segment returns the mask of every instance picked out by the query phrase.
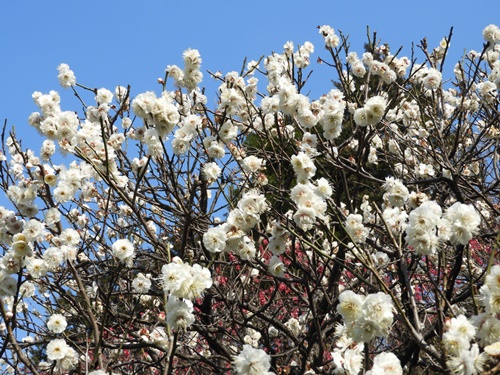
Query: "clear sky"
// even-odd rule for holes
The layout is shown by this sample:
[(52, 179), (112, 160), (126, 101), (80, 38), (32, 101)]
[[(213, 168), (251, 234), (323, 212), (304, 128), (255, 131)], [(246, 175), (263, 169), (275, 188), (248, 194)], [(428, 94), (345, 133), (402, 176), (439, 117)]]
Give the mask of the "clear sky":
[[(469, 2), (460, 0), (378, 1), (260, 0), (246, 1), (233, 0), (191, 1), (88, 0), (84, 1), (4, 1), (0, 6), (0, 120), (16, 126), (17, 133), (28, 142), (33, 133), (27, 124), (28, 115), (37, 109), (30, 96), (35, 91), (47, 92), (52, 89), (63, 91), (58, 84), (56, 67), (64, 61), (75, 71), (78, 82), (92, 87), (113, 89), (118, 85), (132, 85), (132, 95), (149, 90), (161, 91), (156, 81), (168, 64), (182, 65), (181, 53), (188, 48), (200, 49), (203, 60), (202, 70), (227, 72), (241, 69), (243, 58), (256, 59), (273, 51), (281, 53), (283, 44), (290, 39), (299, 45), (308, 40), (316, 46), (311, 67), (314, 71), (311, 81), (313, 92), (323, 93), (328, 91), (333, 74), (328, 67), (314, 62), (318, 56), (328, 57), (316, 26), (326, 24), (350, 36), (352, 50), (363, 52), (367, 26), (376, 31), (382, 40), (390, 44), (393, 51), (404, 45), (403, 55), (410, 55), (412, 41), (416, 46), (423, 37), (428, 38), (430, 48), (437, 46), (442, 37), (448, 34), (450, 27), (454, 26), (451, 59), (456, 61), (465, 49), (481, 49), (483, 41), (481, 34), (483, 28), (490, 23), (500, 23), (500, 2), (494, 0)], [(62, 94), (62, 110), (79, 110), (72, 98), (71, 91)], [(215, 90), (212, 79), (205, 74), (204, 85)], [(209, 90), (207, 94), (209, 101), (215, 101)]]

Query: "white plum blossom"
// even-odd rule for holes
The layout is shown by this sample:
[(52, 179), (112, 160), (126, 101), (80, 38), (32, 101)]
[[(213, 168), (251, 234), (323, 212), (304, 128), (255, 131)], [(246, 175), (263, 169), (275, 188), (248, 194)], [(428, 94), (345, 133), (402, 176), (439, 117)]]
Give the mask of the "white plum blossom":
[(163, 265), (162, 270), (162, 284), (164, 291), (169, 293), (178, 298), (182, 298), (192, 300), (201, 296), (205, 290), (211, 287), (212, 283), (211, 275), (209, 270), (197, 264), (191, 266), (188, 264), (183, 262), (176, 256), (171, 263)]
[(358, 319), (362, 314), (362, 310), (364, 301), (364, 297), (348, 290), (341, 293), (339, 297), (339, 303), (337, 306), (337, 312), (342, 315), (345, 320), (352, 322)]
[(347, 232), (352, 239), (356, 243), (364, 243), (369, 235), (369, 230), (363, 224), (363, 219), (362, 215), (356, 214), (350, 214), (346, 219), (345, 224), (345, 228)]
[(259, 171), (265, 164), (264, 160), (255, 156), (252, 155), (247, 157), (243, 160), (242, 166), (243, 170), (250, 173)]
[(313, 160), (306, 154), (300, 151), (297, 155), (293, 155), (291, 159), (293, 169), (297, 176), (300, 181), (304, 181), (314, 176), (316, 172), (316, 167)]
[(204, 165), (202, 170), (202, 174), (205, 180), (209, 183), (211, 183), (217, 180), (220, 177), (222, 169), (214, 162), (209, 162)]
[(500, 28), (494, 24), (490, 24), (483, 29), (483, 37), (486, 41), (491, 43), (494, 44), (500, 42)]
[(149, 290), (151, 286), (151, 280), (148, 276), (141, 273), (138, 273), (135, 279), (133, 280), (132, 285), (133, 289), (138, 293), (147, 293)]
[(433, 90), (439, 88), (441, 84), (442, 78), (442, 73), (434, 68), (430, 68), (426, 70), (425, 78), (424, 76), (423, 80), (423, 84), (425, 88)]
[(389, 295), (381, 292), (373, 294), (370, 294), (366, 297), (357, 294), (348, 290), (341, 293), (339, 297), (339, 303), (337, 306), (337, 312), (344, 318), (346, 325), (346, 334), (357, 342), (370, 342), (374, 337), (385, 337), (393, 321), (393, 305), (392, 300)]
[(446, 210), (444, 217), (447, 219), (451, 226), (451, 235), (452, 241), (464, 245), (469, 242), (477, 231), (482, 219), (479, 214), (473, 206), (460, 203), (461, 202), (456, 202)]
[(244, 344), (242, 351), (238, 355), (233, 357), (233, 364), (237, 375), (270, 375), (269, 369), (271, 368), (270, 357), (264, 350), (252, 348), (251, 346)]
[(53, 361), (63, 359), (66, 355), (69, 350), (70, 347), (69, 347), (64, 339), (54, 339), (48, 343), (46, 350), (47, 356), (48, 359)]
[(286, 269), (285, 265), (284, 264), (278, 256), (274, 255), (273, 255), (269, 261), (268, 268), (270, 274), (276, 277), (282, 277)]
[(407, 187), (398, 179), (391, 177), (387, 177), (384, 186), (386, 192), (386, 196), (389, 202), (393, 206), (398, 207), (402, 207), (409, 198), (409, 191)]
[(365, 373), (368, 375), (403, 375), (403, 370), (401, 364), (398, 358), (395, 354), (388, 352), (382, 352), (375, 357), (373, 362), (373, 366), (370, 370)]
[(478, 344), (473, 344), (470, 349), (466, 350), (461, 350), (457, 356), (450, 356), (447, 360), (447, 364), (452, 372), (457, 374), (462, 373), (462, 374), (479, 375), (485, 373), (485, 366), (488, 360), (488, 358), (485, 347), (485, 352), (481, 353), (480, 352)]
[(203, 236), (203, 243), (205, 247), (208, 251), (213, 253), (220, 252), (224, 250), (226, 246), (227, 234), (223, 226), (218, 226), (209, 229)]
[(58, 79), (60, 83), (60, 85), (64, 88), (68, 88), (75, 85), (76, 83), (76, 78), (74, 73), (69, 67), (69, 65), (62, 63), (57, 68), (59, 72)]
[(54, 333), (63, 333), (67, 326), (67, 322), (65, 317), (63, 315), (59, 314), (54, 314), (52, 315), (51, 315), (47, 322), (47, 326), (50, 331)]
[(325, 42), (326, 47), (334, 48), (338, 47), (339, 43), (340, 43), (340, 39), (335, 33), (334, 29), (327, 25), (322, 25), (324, 26), (319, 27), (319, 33), (323, 35)]
[(181, 300), (174, 295), (170, 295), (168, 298), (166, 307), (167, 311), (167, 315), (166, 320), (171, 329), (176, 330), (185, 330), (193, 323), (195, 319), (193, 313), (193, 303), (189, 300)]
[(366, 111), (367, 120), (369, 124), (375, 124), (379, 122), (383, 118), (386, 109), (387, 103), (386, 99), (380, 96), (375, 96), (368, 99), (365, 104), (364, 107)]
[(135, 256), (135, 249), (133, 244), (130, 240), (126, 239), (120, 239), (113, 243), (112, 248), (114, 258), (115, 257), (129, 266), (130, 266)]

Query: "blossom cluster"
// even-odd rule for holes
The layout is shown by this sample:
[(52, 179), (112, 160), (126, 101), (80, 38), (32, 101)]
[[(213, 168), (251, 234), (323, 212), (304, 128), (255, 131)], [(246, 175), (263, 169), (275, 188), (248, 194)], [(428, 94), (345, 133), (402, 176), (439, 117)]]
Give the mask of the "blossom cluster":
[(270, 361), (270, 357), (261, 349), (257, 349), (253, 348), (249, 345), (243, 345), (243, 349), (238, 355), (234, 357), (233, 361), (236, 372), (239, 375), (271, 375), (275, 373), (268, 371), (271, 366)]
[(348, 290), (341, 293), (339, 297), (339, 303), (337, 307), (337, 311), (344, 319), (346, 323), (347, 329), (346, 333), (357, 342), (370, 342), (374, 337), (385, 337), (393, 321), (393, 304), (390, 296), (382, 292), (371, 294), (365, 297)]
[(233, 252), (243, 259), (249, 260), (254, 258), (256, 253), (256, 249), (254, 241), (248, 236), (248, 232), (260, 222), (260, 215), (264, 213), (268, 209), (268, 205), (263, 195), (256, 188), (243, 193), (235, 208), (229, 212), (226, 222), (218, 225), (207, 230), (203, 237), (203, 243), (206, 249), (212, 253), (218, 253), (224, 251)]
[(442, 216), (442, 208), (434, 201), (426, 201), (410, 212), (408, 226), (406, 230), (406, 239), (408, 243), (417, 253), (426, 255), (434, 253), (438, 250), (441, 243), (445, 241), (450, 240), (455, 243), (466, 245), (477, 231), (481, 221), (481, 218), (473, 206), (464, 204), (457, 202), (448, 208)]

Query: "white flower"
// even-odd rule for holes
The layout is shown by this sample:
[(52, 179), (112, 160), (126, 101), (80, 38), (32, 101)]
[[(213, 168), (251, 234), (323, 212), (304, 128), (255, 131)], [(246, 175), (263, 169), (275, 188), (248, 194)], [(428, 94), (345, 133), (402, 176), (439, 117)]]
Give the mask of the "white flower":
[(302, 230), (306, 231), (311, 229), (314, 227), (316, 220), (316, 212), (313, 208), (307, 207), (300, 207), (293, 216), (293, 218), (295, 222)]
[(367, 100), (364, 107), (366, 111), (366, 115), (368, 123), (373, 125), (378, 123), (382, 118), (386, 110), (387, 102), (383, 97), (379, 96), (374, 96)]
[(491, 24), (487, 26), (486, 26), (482, 33), (485, 40), (493, 44), (499, 42), (500, 40), (500, 28), (495, 25)]
[(29, 243), (28, 243), (24, 241), (16, 241), (12, 243), (12, 250), (15, 254), (17, 257), (21, 258), (27, 256), (29, 257), (33, 255), (32, 249)]
[(149, 290), (151, 286), (151, 280), (143, 274), (139, 273), (133, 281), (132, 286), (135, 292), (140, 293), (147, 293)]
[(267, 374), (271, 366), (270, 357), (264, 350), (252, 348), (250, 345), (243, 345), (243, 349), (239, 355), (233, 357), (233, 362), (237, 375), (263, 375)]
[(425, 201), (418, 207), (411, 212), (409, 216), (409, 227), (413, 230), (418, 230), (429, 231), (434, 229), (438, 223), (442, 213), (441, 207), (434, 201)]
[(451, 318), (448, 324), (448, 332), (452, 332), (458, 335), (462, 335), (469, 341), (473, 338), (476, 332), (476, 328), (472, 324), (464, 315), (460, 315), (455, 318)]
[(330, 198), (333, 192), (332, 188), (328, 181), (324, 178), (322, 177), (316, 181), (316, 187), (314, 190), (315, 194), (324, 199)]
[(435, 172), (434, 168), (431, 164), (427, 164), (421, 163), (416, 168), (416, 174), (421, 177), (425, 177), (434, 176), (435, 174)]
[[(331, 353), (333, 361), (336, 367), (333, 373), (336, 374), (345, 374), (350, 375), (359, 374), (363, 366), (363, 360), (362, 349), (364, 346), (362, 342), (354, 347), (354, 349), (347, 349), (337, 348)], [(352, 340), (349, 340), (350, 343), (347, 347), (352, 344)]]
[(485, 285), (486, 285), (491, 289), (500, 291), (500, 265), (496, 265), (491, 268), (491, 269), (485, 280)]
[(44, 216), (46, 225), (49, 226), (50, 226), (60, 221), (60, 217), (61, 217), (59, 210), (55, 207), (52, 207), (45, 212)]
[[(25, 241), (36, 241), (40, 240), (44, 233), (44, 224), (41, 222), (37, 220), (32, 219), (27, 222), (24, 226), (22, 234), (26, 237)], [(15, 241), (14, 237), (12, 241)]]
[(61, 250), (60, 248), (54, 247), (49, 247), (43, 254), (43, 261), (44, 259), (46, 265), (49, 270), (53, 270), (56, 268), (63, 262), (64, 258), (64, 254)]
[(268, 270), (271, 275), (278, 277), (282, 277), (285, 271), (285, 266), (278, 256), (274, 255), (273, 255), (269, 261)]
[(247, 328), (246, 331), (247, 334), (244, 336), (243, 341), (247, 344), (253, 346), (251, 347), (256, 347), (259, 345), (259, 341), (261, 337), (261, 333), (251, 328)]
[(238, 255), (242, 259), (247, 260), (251, 260), (255, 258), (256, 250), (255, 244), (253, 240), (252, 240), (247, 236), (242, 236), (234, 238), (227, 241), (226, 245), (226, 249), (233, 252)]
[(479, 214), (472, 205), (468, 205), (457, 202), (446, 210), (444, 217), (448, 220), (451, 225), (451, 238), (454, 242), (466, 245), (477, 231), (478, 228), (481, 222), (481, 218)]
[(362, 215), (356, 214), (351, 214), (346, 218), (345, 227), (347, 232), (355, 243), (364, 243), (367, 237), (368, 237), (369, 231), (362, 223), (363, 218)]
[(120, 239), (115, 242), (112, 246), (113, 256), (117, 258), (128, 265), (131, 264), (135, 254), (134, 245), (127, 239)]
[(401, 366), (400, 362), (396, 355), (392, 353), (387, 352), (383, 352), (375, 356), (372, 369), (365, 374), (368, 375), (401, 375), (403, 374), (403, 370)]
[(165, 331), (166, 330), (162, 327), (155, 327), (150, 333), (148, 339), (147, 337), (147, 341), (152, 342), (165, 350), (168, 348), (169, 342), (169, 337)]
[(363, 107), (364, 108), (357, 108), (354, 113), (354, 119), (355, 123), (359, 126), (364, 127), (368, 126), (370, 123), (369, 114), (367, 110)]
[(389, 263), (389, 259), (388, 255), (382, 252), (379, 251), (374, 254), (372, 254), (372, 258), (374, 262), (377, 267), (384, 267)]
[(297, 155), (293, 155), (291, 159), (293, 169), (299, 179), (306, 179), (310, 178), (314, 176), (316, 172), (316, 167), (312, 159), (308, 155), (303, 152), (299, 152)]
[(162, 285), (165, 292), (174, 292), (180, 289), (180, 285), (184, 282), (184, 280), (190, 277), (189, 269), (184, 263), (180, 262), (180, 263), (176, 262), (174, 257), (174, 261), (168, 264), (162, 265)]
[(259, 171), (265, 163), (266, 162), (262, 159), (252, 155), (243, 159), (242, 166), (243, 170), (250, 173)]
[(489, 345), (484, 348), (485, 353), (493, 357), (497, 357), (500, 356), (500, 341)]
[(402, 207), (409, 198), (409, 192), (405, 185), (398, 179), (391, 177), (387, 177), (385, 182), (384, 187), (387, 193), (387, 197), (391, 205), (397, 207)]
[(32, 297), (35, 293), (35, 285), (32, 283), (28, 281), (26, 281), (20, 286), (19, 290), (19, 294), (24, 297)]
[(325, 45), (330, 48), (337, 48), (340, 42), (340, 38), (335, 34), (334, 29), (327, 25), (322, 25), (324, 26), (319, 27), (319, 33), (323, 35), (325, 41)]
[(364, 342), (368, 343), (373, 339), (378, 336), (384, 336), (386, 332), (376, 321), (369, 319), (363, 315), (355, 321), (353, 325), (349, 331), (349, 335), (357, 342)]
[(209, 229), (203, 236), (203, 243), (205, 247), (208, 251), (213, 253), (222, 251), (225, 249), (226, 245), (227, 236), (226, 232), (222, 226), (218, 226)]
[(67, 322), (65, 317), (63, 315), (59, 314), (54, 314), (48, 319), (47, 324), (47, 326), (50, 331), (54, 333), (61, 333), (65, 330), (67, 326)]
[(75, 230), (71, 228), (68, 228), (64, 230), (63, 231), (59, 237), (58, 237), (61, 242), (61, 244), (71, 246), (75, 246), (79, 244), (80, 240), (80, 234)]
[(433, 68), (429, 68), (423, 80), (423, 84), (425, 88), (433, 90), (439, 88), (441, 83), (442, 77), (442, 73), (439, 71)]
[(408, 244), (417, 254), (426, 255), (434, 254), (438, 248), (439, 243), (439, 239), (432, 231), (428, 231), (421, 229), (414, 229), (413, 227), (409, 226), (406, 231), (406, 236), (405, 238)]
[(343, 292), (339, 295), (339, 303), (337, 306), (337, 311), (347, 322), (352, 322), (359, 318), (362, 314), (362, 310), (364, 301), (364, 297), (353, 292), (353, 291), (348, 290)]
[(88, 375), (107, 375), (107, 373), (103, 370), (96, 370), (89, 372)]
[(132, 109), (135, 114), (139, 117), (144, 118), (151, 112), (151, 108), (152, 104), (156, 99), (155, 93), (150, 91), (144, 93), (138, 94), (132, 102)]
[(228, 237), (234, 237), (237, 232), (241, 230), (241, 231), (245, 231), (250, 229), (254, 227), (258, 223), (259, 217), (253, 214), (249, 214), (244, 212), (238, 208), (233, 209), (235, 210), (230, 211), (226, 223), (227, 228), (231, 228), (229, 234), (228, 232)]
[(452, 356), (447, 360), (447, 364), (452, 372), (452, 373), (456, 374), (479, 375), (484, 373), (484, 367), (488, 359), (487, 353), (480, 353), (479, 348), (477, 344), (473, 344), (470, 350), (463, 350), (456, 356)]
[(61, 63), (57, 68), (59, 72), (58, 78), (60, 85), (64, 88), (68, 88), (76, 84), (76, 78), (73, 71), (71, 70), (67, 64)]
[(43, 259), (35, 258), (27, 258), (26, 268), (29, 274), (35, 279), (45, 276), (48, 270), (47, 264), (46, 263)]
[(392, 300), (390, 296), (382, 292), (379, 292), (375, 294), (369, 294), (366, 298), (363, 305), (363, 310), (366, 317), (375, 321), (381, 326), (389, 327), (393, 320), (393, 312), (392, 314), (393, 305)]
[(172, 262), (163, 266), (162, 269), (162, 280), (165, 293), (170, 293), (179, 298), (185, 298), (192, 300), (201, 296), (204, 290), (210, 288), (212, 284), (211, 274), (209, 270), (197, 264), (191, 265), (182, 262), (178, 257), (174, 257)]
[(10, 276), (6, 276), (6, 277), (0, 274), (0, 278), (5, 277), (4, 278), (0, 280), (0, 295), (3, 296), (13, 296), (16, 294), (17, 290), (17, 280)]
[(202, 64), (201, 63), (202, 61), (201, 56), (198, 50), (189, 48), (183, 52), (183, 59), (185, 64), (190, 67), (197, 67)]
[(193, 323), (195, 319), (193, 313), (193, 305), (191, 301), (187, 300), (183, 301), (179, 299), (173, 295), (169, 295), (166, 307), (167, 311), (167, 315), (166, 320), (171, 329), (176, 330), (184, 330), (188, 327)]
[(114, 96), (117, 101), (121, 103), (125, 98), (127, 93), (127, 88), (123, 86), (116, 86), (115, 89)]
[(236, 138), (238, 130), (238, 128), (234, 125), (233, 125), (231, 121), (227, 121), (220, 127), (219, 132), (219, 136), (223, 142), (227, 143), (231, 141)]
[(399, 233), (404, 230), (407, 226), (406, 224), (406, 220), (408, 216), (406, 212), (401, 210), (399, 207), (395, 207), (391, 208), (390, 207), (386, 207), (382, 214), (383, 218), (385, 222), (389, 228), (393, 233)]
[(97, 90), (97, 95), (96, 93), (95, 99), (98, 104), (109, 104), (112, 102), (113, 98), (113, 93), (107, 89), (103, 88)]
[(68, 346), (64, 357), (58, 360), (56, 364), (56, 370), (59, 369), (66, 370), (64, 371), (70, 370), (75, 368), (78, 363), (79, 358), (77, 352), (72, 348)]
[(500, 320), (499, 320), (487, 313), (483, 313), (478, 316), (473, 317), (474, 325), (478, 328), (477, 331), (476, 337), (482, 340), (484, 345), (489, 345), (494, 343), (500, 341)]
[(30, 343), (30, 344), (34, 342), (35, 340), (36, 339), (32, 336), (27, 336), (23, 338), (22, 337), (22, 342), (25, 343)]
[(183, 73), (182, 69), (175, 65), (169, 65), (168, 67), (167, 65), (166, 71), (168, 74), (168, 76), (173, 78), (178, 86), (181, 85), (182, 85), (182, 81), (184, 77), (184, 73)]
[(285, 326), (290, 330), (293, 335), (297, 337), (303, 331), (303, 327), (299, 321), (295, 318), (291, 317), (285, 324)]
[(65, 357), (70, 348), (64, 339), (54, 339), (48, 343), (46, 350), (47, 356), (48, 359), (53, 361), (61, 359)]
[(182, 155), (186, 153), (189, 148), (190, 144), (189, 140), (182, 139), (178, 138), (174, 138), (172, 142), (172, 147), (175, 155)]
[(67, 202), (72, 199), (74, 194), (74, 190), (68, 185), (63, 183), (61, 183), (54, 189), (53, 193), (54, 199), (59, 203), (63, 203)]
[(452, 355), (457, 356), (463, 350), (468, 350), (470, 346), (470, 342), (468, 337), (462, 335), (456, 331), (448, 331), (443, 334), (442, 342), (448, 353)]
[(221, 174), (221, 168), (214, 162), (208, 162), (210, 163), (205, 163), (202, 169), (202, 174), (204, 178), (209, 184), (217, 180)]
[(208, 148), (207, 147), (207, 152), (208, 156), (215, 159), (219, 159), (223, 158), (225, 154), (225, 150), (223, 146), (224, 145), (217, 142), (212, 142)]
[(243, 196), (238, 202), (237, 207), (245, 214), (250, 215), (254, 215), (258, 216), (268, 210), (268, 206), (265, 197), (256, 190), (249, 190), (243, 194)]

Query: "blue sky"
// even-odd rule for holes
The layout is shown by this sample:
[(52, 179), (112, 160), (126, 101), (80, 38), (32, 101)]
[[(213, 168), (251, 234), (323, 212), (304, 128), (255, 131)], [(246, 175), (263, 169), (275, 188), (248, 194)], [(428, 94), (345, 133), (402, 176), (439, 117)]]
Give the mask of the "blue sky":
[[(16, 126), (17, 133), (29, 144), (33, 133), (27, 124), (28, 115), (37, 109), (30, 96), (35, 91), (47, 92), (52, 89), (62, 92), (62, 110), (80, 110), (69, 91), (64, 92), (58, 85), (56, 66), (65, 61), (75, 72), (78, 82), (93, 87), (105, 87), (113, 90), (116, 85), (132, 85), (132, 95), (149, 90), (161, 91), (156, 81), (168, 64), (182, 65), (181, 53), (188, 48), (200, 49), (203, 60), (202, 69), (225, 72), (241, 69), (243, 58), (256, 59), (273, 51), (282, 52), (282, 45), (289, 40), (299, 44), (310, 40), (316, 47), (311, 66), (314, 72), (310, 82), (314, 94), (328, 91), (333, 74), (328, 67), (314, 62), (318, 56), (328, 57), (316, 26), (327, 24), (350, 35), (352, 50), (362, 52), (368, 24), (395, 51), (404, 44), (403, 55), (410, 55), (412, 41), (416, 45), (425, 35), (433, 48), (454, 25), (451, 60), (457, 60), (465, 49), (482, 49), (481, 31), (489, 23), (499, 23), (500, 6), (497, 0), (466, 2), (421, 0), (417, 2), (389, 1), (274, 1), (177, 1), (48, 1), (17, 1), (3, 2), (0, 6), (0, 120)], [(203, 85), (208, 87), (209, 104), (215, 102), (214, 83), (206, 73)]]

